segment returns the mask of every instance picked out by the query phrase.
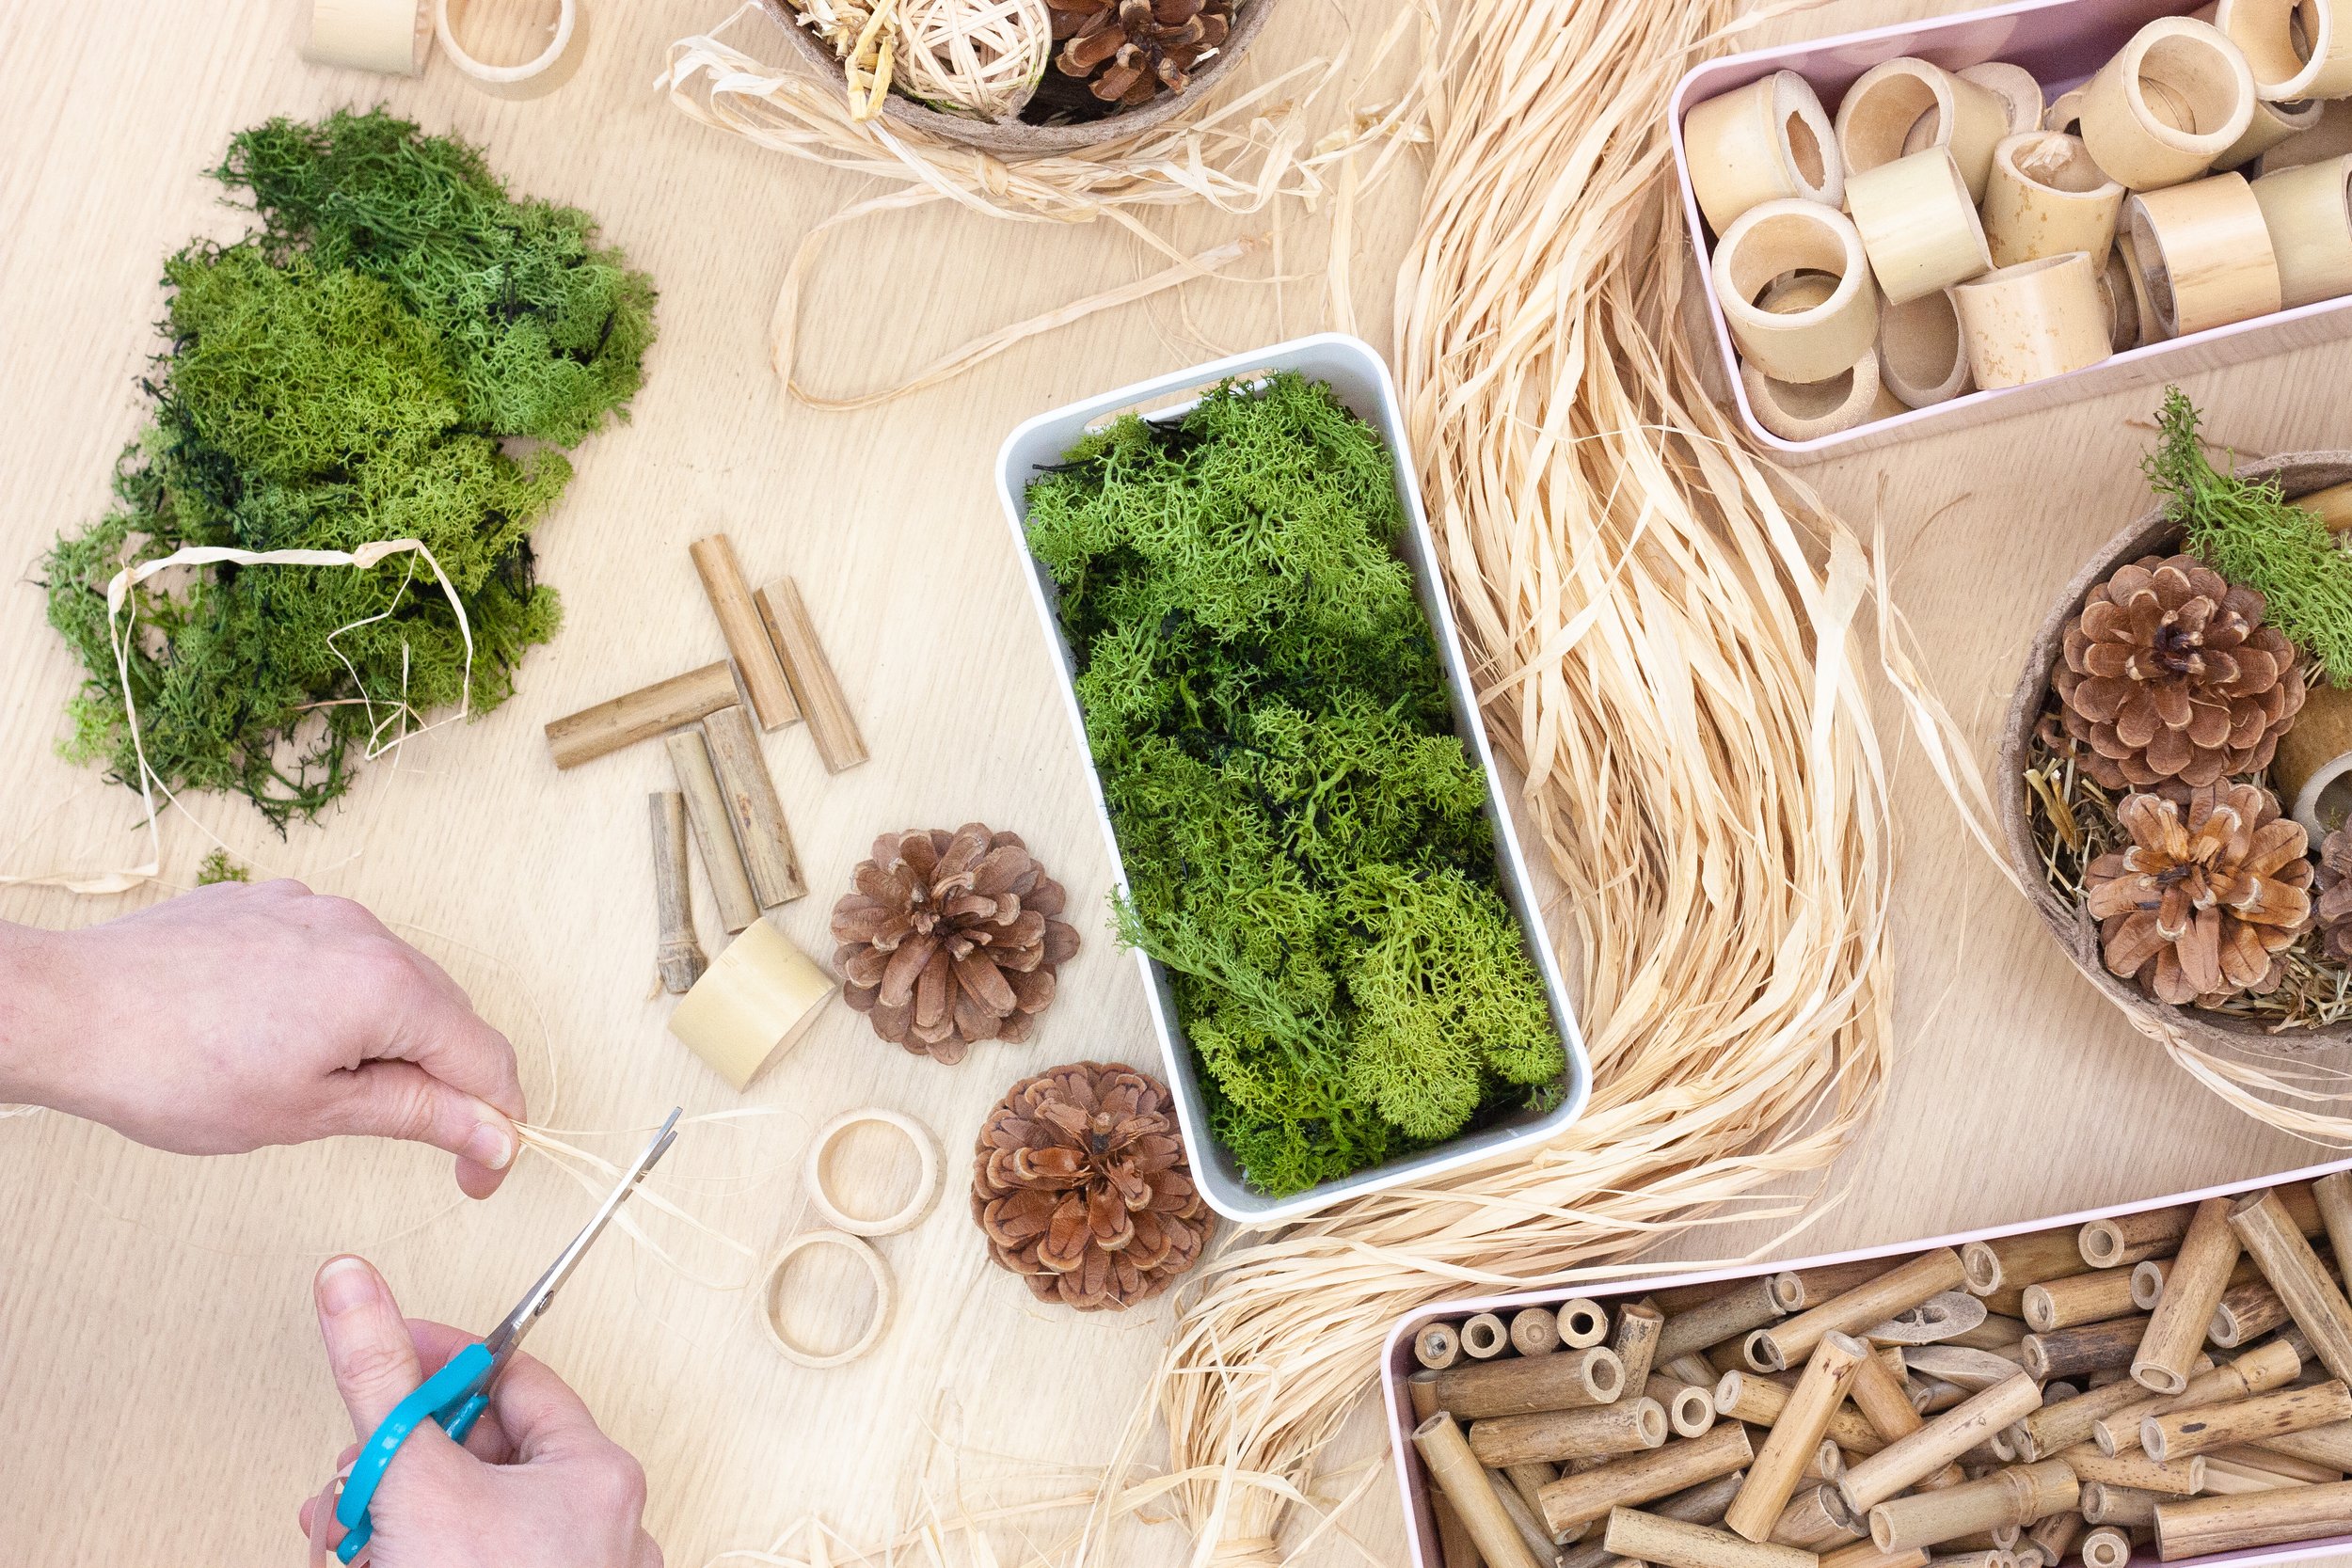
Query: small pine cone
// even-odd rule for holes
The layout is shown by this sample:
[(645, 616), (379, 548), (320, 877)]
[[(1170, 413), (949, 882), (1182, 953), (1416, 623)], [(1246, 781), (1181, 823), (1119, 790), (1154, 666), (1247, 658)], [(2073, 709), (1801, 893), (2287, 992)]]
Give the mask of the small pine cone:
[(1019, 837), (973, 822), (956, 831), (914, 831), (880, 836), (853, 874), (854, 891), (837, 902), (831, 919), (846, 1002), (867, 1017), (880, 1037), (946, 1064), (961, 1062), (972, 1043), (992, 1038), (1024, 1042), (1056, 992), (1056, 969), (1079, 948), (1078, 932), (1062, 919), (1066, 893), (1043, 872)]
[(1222, 47), (1231, 31), (1232, 0), (1050, 0), (1054, 37), (1062, 45), (1055, 63), (1063, 74), (1085, 81), (1095, 99), (1125, 107), (1140, 106), (1164, 90), (1181, 93), (1189, 83), (1192, 71)]
[(2171, 779), (2195, 787), (2267, 768), (2279, 738), (2303, 705), (2306, 680), (2298, 653), (2277, 628), (2261, 626), (2265, 605), (2260, 593), (2227, 581), (2189, 555), (2142, 558), (2090, 591), (2080, 615), (2065, 629), (2061, 657), (2052, 676), (2066, 730), (2082, 743), (2082, 764), (2092, 778), (2108, 789), (2142, 789)]
[(2317, 858), (2314, 911), (2318, 926), (2324, 934), (2326, 955), (2337, 963), (2352, 965), (2352, 830), (2340, 828), (2325, 836)]
[(2193, 788), (2185, 808), (2153, 794), (2132, 794), (2118, 807), (2118, 818), (2133, 841), (2128, 848), (2101, 855), (2085, 869), (2086, 911), (2099, 922), (2106, 966), (2167, 1004), (2214, 1003), (2240, 993), (2265, 994), (2278, 988), (2283, 974), (2277, 956), (2311, 923), (2312, 869), (2304, 827), (2280, 814), (2276, 797), (2256, 785), (2219, 784)]
[(1191, 1179), (1186, 1150), (1169, 1111), (1169, 1091), (1153, 1078), (1122, 1065), (1084, 1062), (1058, 1067), (1017, 1083), (987, 1117), (977, 1140), (971, 1206), (996, 1264), (1024, 1277), (1038, 1299), (1087, 1310), (1122, 1309), (1159, 1293), (1197, 1262), (1209, 1230), (1208, 1209)]

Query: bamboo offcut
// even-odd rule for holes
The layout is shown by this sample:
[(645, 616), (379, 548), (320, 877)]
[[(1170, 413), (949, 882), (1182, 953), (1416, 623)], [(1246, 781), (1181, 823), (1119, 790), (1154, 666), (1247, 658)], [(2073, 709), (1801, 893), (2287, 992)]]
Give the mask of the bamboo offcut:
[(2093, 1445), (2079, 1445), (2056, 1456), (2055, 1461), (2068, 1464), (2081, 1481), (2170, 1496), (2191, 1496), (2203, 1489), (2205, 1473), (2201, 1457), (2189, 1457), (2168, 1463), (2137, 1449), (2126, 1449), (2109, 1456)]
[(1626, 1388), (1638, 1393), (1645, 1389), (1665, 1319), (1654, 1306), (1639, 1302), (1629, 1304), (1620, 1309), (1614, 1349), (1623, 1369)]
[(2003, 1526), (2026, 1526), (2053, 1513), (2074, 1509), (2080, 1489), (2075, 1474), (2063, 1460), (2054, 1459), (2032, 1465), (2012, 1466), (1962, 1485), (1893, 1498), (1873, 1507), (1868, 1515), (1871, 1541), (1883, 1552), (1936, 1545)]
[(1684, 118), (1682, 131), (1692, 190), (1708, 226), (1719, 235), (1750, 208), (1771, 199), (1804, 198), (1837, 207), (1843, 201), (1843, 167), (1833, 125), (1811, 84), (1795, 71), (1782, 71), (1694, 105)]
[(1488, 1568), (1540, 1568), (1505, 1510), (1493, 1483), (1472, 1453), (1460, 1428), (1452, 1416), (1442, 1410), (1414, 1429), (1411, 1438), (1433, 1481), (1452, 1504)]
[(2086, 1264), (2093, 1268), (2127, 1267), (2147, 1259), (2173, 1252), (2194, 1213), (2193, 1204), (2161, 1209), (2146, 1210), (2087, 1222), (2078, 1232), (2077, 1247)]
[(2280, 276), (2262, 208), (2242, 174), (2225, 173), (2189, 183), (2136, 194), (2127, 204), (2125, 221), (2150, 299), (2168, 337), (2188, 334), (2277, 311), (2280, 307)]
[(2034, 1332), (2042, 1333), (2128, 1315), (2139, 1307), (2134, 1297), (2134, 1270), (2117, 1269), (2083, 1272), (2066, 1278), (2027, 1286), (2023, 1292), (2022, 1306), (2024, 1320)]
[(2081, 1510), (2087, 1522), (2096, 1525), (2115, 1525), (2137, 1527), (2153, 1525), (2156, 1504), (2167, 1499), (2155, 1492), (2087, 1481), (2081, 1490)]
[(674, 994), (685, 994), (704, 972), (707, 963), (695, 933), (691, 912), (687, 857), (687, 824), (683, 796), (675, 791), (650, 792), (647, 799), (655, 870), (658, 925), (657, 968), (664, 990)]
[(741, 706), (719, 708), (701, 721), (705, 739), (755, 896), (764, 910), (803, 897), (807, 891), (787, 821), (756, 735)]
[(1988, 1295), (2004, 1289), (2020, 1289), (2085, 1273), (2090, 1266), (2083, 1260), (2075, 1234), (2062, 1229), (2042, 1231), (1965, 1243), (1961, 1250), (1966, 1289), (1977, 1295)]
[[(1758, 1426), (1777, 1428), (1791, 1402), (1793, 1389), (1752, 1371), (1736, 1370), (1724, 1373), (1714, 1388), (1714, 1405), (1717, 1415)], [(1875, 1453), (1885, 1442), (1860, 1413), (1840, 1408), (1831, 1412), (1826, 1435), (1857, 1453)]]
[(1796, 1317), (1752, 1333), (1743, 1343), (1749, 1365), (1762, 1371), (1783, 1371), (1811, 1353), (1829, 1333), (1856, 1334), (1941, 1292), (1960, 1288), (1964, 1279), (1958, 1252), (1944, 1246), (1903, 1262)]
[(1606, 1312), (1597, 1303), (1586, 1298), (1574, 1298), (1562, 1304), (1556, 1314), (1556, 1323), (1560, 1343), (1568, 1349), (1582, 1349), (1599, 1344), (1608, 1335), (1609, 1322)]
[(2207, 1331), (2239, 1256), (2240, 1244), (2229, 1223), (2231, 1199), (2212, 1198), (2199, 1204), (2165, 1283), (2164, 1293), (2147, 1321), (2147, 1327), (2130, 1365), (2133, 1379), (2159, 1394), (2175, 1394), (2185, 1388)]
[(1433, 1373), (1438, 1404), (1460, 1419), (1474, 1420), (1494, 1417), (1585, 1407), (1613, 1402), (1624, 1386), (1622, 1367), (1613, 1352), (1598, 1346), (1580, 1351), (1457, 1365)]
[(722, 660), (604, 702), (545, 725), (545, 733), (556, 768), (565, 770), (691, 722), (739, 700), (734, 672), (727, 661)]
[(1700, 1435), (1713, 1425), (1717, 1416), (1711, 1389), (1679, 1382), (1661, 1374), (1652, 1373), (1644, 1386), (1648, 1397), (1661, 1402), (1667, 1415), (1669, 1425), (1675, 1435), (1687, 1438)]
[(1609, 1513), (1604, 1543), (1612, 1553), (1637, 1561), (1661, 1565), (1664, 1568), (1818, 1568), (1818, 1557), (1810, 1551), (1747, 1540), (1729, 1531), (1619, 1507)]
[(762, 729), (772, 731), (795, 721), (800, 716), (779, 657), (755, 606), (728, 536), (721, 531), (694, 541), (688, 549)]
[(787, 675), (797, 705), (828, 771), (836, 774), (868, 760), (866, 745), (794, 580), (787, 576), (758, 590), (755, 603)]
[[(1871, 351), (1877, 335), (1879, 297), (1857, 230), (1845, 214), (1813, 200), (1787, 199), (1760, 203), (1736, 220), (1716, 247), (1711, 272), (1720, 307), (1743, 356), (1763, 374), (1789, 383), (1819, 382), (1849, 371)], [(1794, 311), (1772, 311), (1756, 303), (1768, 285), (1795, 269), (1832, 273), (1839, 280), (1829, 297), (1819, 305)]]
[(2034, 1379), (2024, 1371), (1943, 1413), (1914, 1433), (1852, 1465), (1839, 1483), (1840, 1495), (1851, 1513), (1866, 1516), (1868, 1509), (1940, 1470), (2039, 1406), (2042, 1392)]
[(2282, 306), (2290, 309), (2352, 292), (2352, 200), (2347, 199), (2347, 182), (2352, 181), (2352, 154), (2265, 174), (2253, 182), (2250, 190), (2261, 210), (2278, 267)]
[(2131, 1559), (2132, 1549), (2129, 1536), (2122, 1529), (2113, 1526), (2101, 1526), (2088, 1531), (2082, 1537), (2077, 1550), (2086, 1568), (2124, 1568)]
[(1882, 1275), (1890, 1266), (1887, 1259), (1872, 1258), (1781, 1272), (1770, 1277), (1770, 1294), (1787, 1314), (1800, 1312), (1819, 1306)]
[(2309, 1341), (2313, 1353), (2338, 1380), (2352, 1378), (2352, 1308), (2297, 1227), (2275, 1190), (2238, 1200), (2228, 1221)]
[(1461, 1350), (1458, 1335), (1451, 1325), (1441, 1323), (1428, 1324), (1418, 1332), (1412, 1343), (1416, 1359), (1422, 1368), (1434, 1370), (1452, 1367), (1460, 1359)]
[(1507, 1319), (1507, 1333), (1510, 1347), (1524, 1355), (1548, 1354), (1561, 1347), (1561, 1338), (1555, 1315), (1549, 1309), (1538, 1307), (1521, 1309)]
[(2103, 262), (2083, 252), (2070, 252), (1999, 268), (1957, 284), (1951, 291), (1975, 382), (1985, 388), (2013, 387), (2074, 372), (2106, 358), (2113, 349), (2110, 313), (2102, 292)]
[(2220, 1367), (2198, 1367), (2187, 1386), (2178, 1394), (2139, 1400), (2101, 1415), (2091, 1428), (2091, 1437), (2104, 1452), (2112, 1454), (2140, 1443), (2140, 1422), (2150, 1416), (2238, 1401), (2288, 1384), (2299, 1374), (2302, 1363), (2296, 1348), (2281, 1341), (2275, 1341), (2239, 1356)]
[(2166, 1502), (2154, 1510), (2159, 1558), (2168, 1561), (2183, 1558), (2352, 1533), (2352, 1481), (2234, 1496)]
[(2020, 1342), (2022, 1361), (2026, 1370), (2039, 1380), (2073, 1379), (2084, 1374), (2130, 1367), (2150, 1321), (2147, 1315), (2135, 1315), (2043, 1334), (2029, 1334)]
[(1749, 1470), (1747, 1481), (1724, 1518), (1726, 1528), (1756, 1543), (1765, 1541), (1795, 1491), (1809, 1453), (1822, 1442), (1833, 1415), (1842, 1403), (1857, 1371), (1871, 1357), (1868, 1347), (1845, 1334), (1832, 1330), (1813, 1351), (1798, 1384)]
[(1564, 1476), (1542, 1491), (1542, 1507), (1546, 1524), (1558, 1535), (1602, 1518), (1613, 1508), (1638, 1506), (1745, 1467), (1756, 1457), (1745, 1426), (1735, 1422), (1719, 1425), (1699, 1438), (1675, 1443), (1597, 1468)]
[(1473, 1422), (1468, 1430), (1469, 1444), (1483, 1465), (1495, 1467), (1535, 1462), (1555, 1463), (1597, 1456), (1645, 1451), (1663, 1446), (1669, 1431), (1664, 1406), (1644, 1396), (1593, 1407), (1488, 1418)]
[(2167, 16), (2149, 22), (2092, 77), (2080, 103), (2080, 135), (2097, 166), (2132, 190), (2146, 191), (2196, 179), (2242, 136), (2251, 123), (2256, 88), (2242, 53), (2211, 24), (2185, 17)]
[(2285, 1388), (2230, 1403), (2180, 1410), (2143, 1418), (2140, 1428), (2141, 1444), (2147, 1454), (2158, 1460), (2169, 1460), (2352, 1420), (2352, 1392), (2341, 1379), (2315, 1386)]
[[(2123, 187), (2094, 165), (2080, 139), (2062, 134), (2036, 130), (2007, 137), (1996, 146), (1982, 214), (1992, 262), (1998, 267), (2078, 250), (2103, 260), (2111, 250), (2124, 197)], [(2063, 1243), (2064, 1233), (2042, 1233)]]
[(732, 816), (720, 785), (703, 730), (693, 723), (666, 735), (665, 745), (689, 822), (725, 930), (739, 933), (759, 919), (759, 906), (736, 838)]
[(1895, 306), (1915, 300), (1982, 273), (1992, 265), (1986, 234), (1963, 174), (1949, 151), (1941, 148), (1912, 154), (1849, 177), (1846, 203), (1885, 301)]
[(1782, 1276), (1750, 1278), (1732, 1290), (1697, 1304), (1670, 1313), (1661, 1330), (1655, 1354), (1660, 1365), (1733, 1338), (1787, 1315), (1775, 1296), (1776, 1283)]
[(1489, 1360), (1501, 1356), (1510, 1346), (1508, 1328), (1500, 1315), (1492, 1312), (1480, 1312), (1464, 1320), (1458, 1331), (1461, 1347), (1465, 1354), (1476, 1360)]

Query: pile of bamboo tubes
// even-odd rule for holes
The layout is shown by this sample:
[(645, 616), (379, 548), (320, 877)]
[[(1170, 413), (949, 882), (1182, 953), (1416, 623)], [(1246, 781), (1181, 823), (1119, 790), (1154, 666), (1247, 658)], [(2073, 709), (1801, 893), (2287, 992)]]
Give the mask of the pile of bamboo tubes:
[(1658, 1291), (1433, 1322), (1417, 1333), (1408, 1391), (1444, 1568), (2050, 1568), (2075, 1557), (2088, 1568), (2121, 1568), (2149, 1546), (2164, 1562), (2352, 1533), (2352, 1307), (2334, 1259), (2352, 1253), (2352, 1172), (1986, 1242)]

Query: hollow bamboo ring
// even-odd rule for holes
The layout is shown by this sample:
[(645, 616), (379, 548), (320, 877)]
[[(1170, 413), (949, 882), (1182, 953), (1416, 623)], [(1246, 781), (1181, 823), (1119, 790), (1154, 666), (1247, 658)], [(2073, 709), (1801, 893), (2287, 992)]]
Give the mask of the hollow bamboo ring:
[(452, 9), (462, 15), (468, 0), (435, 0), (434, 30), (443, 53), (474, 87), (490, 95), (514, 100), (535, 98), (554, 90), (571, 78), (584, 55), (585, 21), (578, 0), (560, 0), (558, 16), (548, 46), (531, 60), (513, 65), (492, 65), (476, 59), (456, 41)]
[(2149, 300), (2165, 337), (2177, 337), (2273, 312), (2281, 308), (2280, 277), (2262, 207), (2241, 174), (2225, 173), (2179, 186), (2135, 195), (2127, 204), (2125, 222)]
[(1475, 1360), (1492, 1359), (1511, 1347), (1507, 1326), (1499, 1315), (1489, 1312), (1480, 1312), (1463, 1321), (1457, 1331), (1461, 1350)]
[(2305, 827), (2312, 844), (2317, 844), (2346, 819), (2346, 780), (2352, 780), (2352, 694), (2321, 683), (2310, 687), (2304, 710), (2281, 738), (2271, 769), (2272, 784), (2289, 814)]
[(2100, 287), (2106, 309), (2111, 351), (2121, 353), (2140, 345), (2141, 325), (2135, 269), (2123, 242), (2120, 241), (2111, 248), (2101, 273)]
[(1836, 207), (1843, 202), (1844, 174), (1834, 128), (1813, 87), (1794, 71), (1781, 71), (1697, 104), (1684, 117), (1684, 148), (1692, 186), (1708, 226), (1720, 236), (1743, 213), (1767, 199), (1805, 198)]
[(2352, 96), (2352, 0), (2217, 0), (2213, 23), (2246, 56), (2259, 97), (2277, 102)]
[[(1832, 207), (1798, 198), (1783, 198), (1752, 207), (1731, 225), (1717, 245), (1712, 263), (1714, 288), (1730, 330), (1742, 355), (1768, 375), (1792, 382), (1820, 381), (1842, 372), (1867, 352), (1876, 338), (1879, 298), (1854, 222)], [(1809, 309), (1788, 312), (1769, 310), (1756, 303), (1776, 278), (1799, 270), (1820, 271), (1838, 279), (1829, 297)]]
[(2079, 135), (2082, 103), (2086, 94), (2086, 88), (2077, 87), (2061, 94), (2051, 102), (2042, 118), (2042, 128), (2047, 131), (2074, 135)]
[(1879, 417), (1883, 387), (1875, 350), (1836, 376), (1811, 383), (1789, 383), (1765, 375), (1751, 362), (1740, 367), (1743, 390), (1757, 422), (1773, 435), (1791, 441), (1805, 441), (1851, 429)]
[(1880, 384), (1894, 399), (1908, 408), (1920, 408), (1949, 400), (1972, 389), (1972, 373), (1956, 310), (1948, 291), (1943, 291), (1883, 310), (1876, 356)]
[(2107, 307), (2098, 286), (2102, 266), (2084, 252), (2072, 252), (2001, 268), (1954, 289), (1953, 297), (1977, 386), (1989, 388), (2017, 386), (2082, 369), (2107, 357), (2111, 352)]
[(2132, 191), (2150, 190), (2198, 178), (2248, 132), (2256, 100), (2254, 81), (2243, 54), (2215, 26), (2189, 17), (2167, 16), (2149, 22), (2092, 78), (2082, 100), (2080, 134), (2095, 164)]
[(2257, 99), (2248, 131), (2214, 162), (2217, 170), (2241, 168), (2294, 135), (2317, 128), (2324, 117), (2324, 103), (2317, 100), (2278, 102)]
[(2111, 252), (2125, 191), (2092, 161), (2079, 137), (2037, 130), (2005, 138), (1997, 147), (1981, 215), (1993, 264), (2002, 266), (2076, 250), (2103, 259)]
[[(936, 1140), (928, 1128), (903, 1113), (879, 1108), (866, 1108), (843, 1113), (825, 1125), (809, 1147), (803, 1167), (804, 1189), (811, 1205), (833, 1228), (864, 1238), (897, 1235), (912, 1228), (927, 1216), (940, 1196), (943, 1183), (941, 1156)], [(897, 1212), (879, 1217), (862, 1217), (847, 1213), (826, 1187), (823, 1173), (824, 1159), (836, 1140), (853, 1127), (869, 1124), (885, 1126), (899, 1132), (913, 1148), (919, 1163), (916, 1190)]]
[(309, 30), (302, 57), (314, 63), (401, 76), (419, 76), (424, 71), (436, 29), (426, 0), (310, 0)]
[[(816, 1229), (799, 1233), (785, 1243), (772, 1260), (762, 1281), (762, 1320), (772, 1344), (789, 1360), (813, 1370), (844, 1365), (869, 1353), (885, 1334), (895, 1301), (895, 1282), (886, 1263), (866, 1240), (836, 1229)], [(840, 1352), (816, 1353), (792, 1341), (783, 1331), (776, 1301), (787, 1267), (799, 1254), (819, 1245), (844, 1249), (865, 1266), (874, 1286), (878, 1299), (873, 1318), (857, 1339)]]
[(2291, 308), (2352, 293), (2352, 155), (2343, 155), (2262, 176), (2250, 184), (2267, 230), (2279, 275), (2281, 305)]
[(1981, 198), (1994, 146), (2010, 130), (2010, 108), (1998, 93), (1924, 60), (1906, 56), (1885, 61), (1863, 73), (1848, 89), (1839, 105), (1835, 126), (1849, 184), (1855, 175), (1936, 147), (1950, 150), (1966, 182), (1972, 202)]
[(2041, 128), (2045, 105), (2044, 91), (2039, 81), (2026, 69), (2004, 61), (1990, 61), (1962, 69), (1955, 73), (1960, 79), (1989, 89), (2002, 100), (2009, 112), (2009, 131), (2012, 135)]
[(1888, 304), (1901, 305), (1988, 270), (1992, 264), (1985, 231), (1963, 173), (1948, 149), (1936, 148), (1851, 176), (1848, 185), (1848, 206), (1874, 276)]

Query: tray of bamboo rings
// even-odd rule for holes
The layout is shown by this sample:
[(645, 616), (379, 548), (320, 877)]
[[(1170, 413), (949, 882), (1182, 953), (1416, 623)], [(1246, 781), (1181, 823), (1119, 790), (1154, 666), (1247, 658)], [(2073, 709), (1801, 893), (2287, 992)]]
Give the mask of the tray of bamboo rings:
[(1415, 1563), (1424, 1568), (2030, 1568), (2291, 1560), (2352, 1546), (2352, 1304), (2337, 1260), (2352, 1249), (2352, 1160), (2284, 1175), (2086, 1213), (1861, 1253), (1429, 1307), (1400, 1321), (1388, 1338), (1383, 1379)]
[(2199, 9), (2179, 0), (2027, 0), (2022, 4), (1726, 57), (1686, 75), (1670, 103), (1675, 153), (1707, 307), (1728, 378), (1725, 393), (1757, 439), (1798, 462), (2000, 419), (2116, 387), (2182, 374), (2352, 334), (2352, 162), (2339, 126), (2323, 130), (2329, 102), (2352, 97), (2352, 0), (2218, 0)]

